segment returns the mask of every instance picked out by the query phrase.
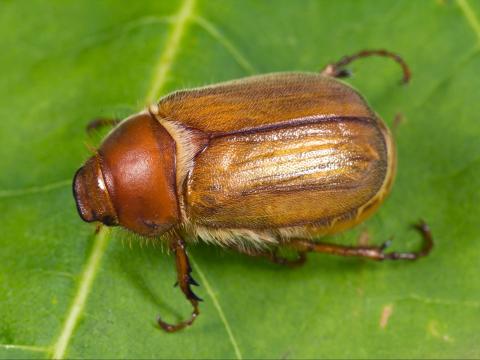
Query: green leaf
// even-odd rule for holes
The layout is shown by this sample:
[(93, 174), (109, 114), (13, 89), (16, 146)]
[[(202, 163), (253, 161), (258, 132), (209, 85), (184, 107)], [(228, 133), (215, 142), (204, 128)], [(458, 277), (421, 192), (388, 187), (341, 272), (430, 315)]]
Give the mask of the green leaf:
[[(480, 245), (480, 131), (478, 91), (480, 84), (480, 2), (472, 0), (378, 1), (262, 1), (204, 0), (119, 2), (115, 1), (0, 1), (0, 144), (0, 357), (9, 358), (139, 358), (406, 358), (480, 358), (480, 282), (478, 277)], [(298, 70), (314, 71), (335, 60), (364, 48), (387, 48), (401, 54), (412, 67), (413, 81), (407, 87), (399, 87), (400, 68), (383, 58), (356, 62), (351, 82), (389, 124), (398, 111), (405, 117), (396, 130), (399, 164), (397, 180), (391, 196), (373, 218), (355, 229), (330, 240), (353, 244), (360, 233), (367, 230), (375, 244), (395, 234), (394, 249), (415, 249), (421, 239), (407, 226), (422, 217), (430, 224), (437, 244), (429, 257), (413, 263), (377, 263), (310, 253), (306, 266), (292, 270), (201, 243), (191, 249), (195, 277), (202, 285), (196, 292), (204, 299), (200, 316), (192, 327), (175, 334), (165, 334), (154, 325), (158, 313), (171, 322), (187, 316), (191, 310), (177, 288), (172, 287), (175, 277), (172, 257), (151, 245), (146, 246), (119, 230), (94, 232), (94, 226), (83, 223), (77, 215), (69, 184), (75, 171), (90, 154), (85, 144), (98, 145), (83, 130), (88, 121), (99, 116), (121, 118), (135, 112), (154, 99), (173, 90), (213, 83), (257, 73)]]

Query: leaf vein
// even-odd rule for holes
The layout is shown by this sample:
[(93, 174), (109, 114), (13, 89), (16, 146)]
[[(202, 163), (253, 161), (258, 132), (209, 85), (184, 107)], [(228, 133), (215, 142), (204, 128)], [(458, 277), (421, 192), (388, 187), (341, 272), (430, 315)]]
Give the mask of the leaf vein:
[(52, 357), (54, 359), (60, 359), (64, 358), (68, 346), (76, 326), (82, 314), (95, 277), (100, 267), (101, 259), (107, 248), (109, 237), (108, 238), (109, 231), (106, 227), (102, 227), (99, 232), (95, 237), (93, 247), (81, 276), (77, 292), (69, 310), (61, 331), (53, 346)]
[(193, 14), (194, 5), (196, 0), (184, 0), (177, 15), (175, 17), (176, 21), (172, 23), (173, 28), (172, 29), (169, 38), (167, 39), (166, 46), (154, 69), (154, 76), (146, 96), (145, 101), (147, 105), (152, 103), (165, 85), (167, 79), (167, 75), (171, 70), (181, 44), (182, 39), (189, 21)]
[(246, 72), (250, 74), (254, 74), (257, 72), (253, 65), (249, 62), (246, 58), (235, 46), (216, 26), (204, 18), (200, 16), (196, 16), (194, 19), (195, 23), (197, 24), (216, 40), (230, 53), (232, 57)]
[(469, 4), (467, 0), (457, 0), (457, 3), (460, 8), (461, 9), (464, 16), (474, 32), (477, 38), (478, 43), (480, 44), (480, 24), (477, 18), (475, 13)]
[(426, 297), (413, 293), (405, 297), (400, 298), (395, 301), (414, 301), (421, 302), (427, 304), (432, 304), (450, 306), (461, 306), (475, 308), (480, 308), (480, 302), (476, 301), (464, 300), (446, 299)]
[(3, 348), (8, 350), (12, 349), (28, 351), (35, 352), (48, 352), (49, 350), (48, 348), (44, 347), (35, 346), (31, 345), (25, 345), (7, 344), (0, 344), (0, 348)]
[(34, 194), (46, 192), (69, 185), (73, 182), (70, 180), (63, 180), (61, 181), (55, 182), (48, 184), (40, 186), (36, 186), (20, 189), (16, 189), (0, 190), (0, 198), (6, 198)]
[(463, 68), (473, 59), (480, 53), (480, 44), (475, 46), (463, 56), (459, 57), (459, 61), (447, 72), (433, 85), (426, 95), (413, 106), (413, 109), (418, 109), (424, 106), (443, 86), (447, 85), (450, 80)]
[[(92, 251), (83, 272), (77, 292), (59, 336), (55, 342), (53, 347), (52, 358), (57, 359), (62, 359), (65, 355), (68, 346), (79, 319), (82, 314), (96, 274), (100, 266), (102, 257), (107, 248), (108, 242), (108, 228), (102, 227), (100, 231), (95, 237)], [(170, 36), (167, 41), (165, 50), (158, 60), (154, 70), (154, 77), (145, 99), (145, 103), (150, 103), (161, 90), (166, 82), (167, 76), (172, 67), (188, 22), (193, 13), (195, 0), (184, 0), (175, 18)]]
[(226, 317), (220, 304), (205, 275), (198, 265), (190, 255), (190, 259), (199, 275), (201, 281), (204, 285), (207, 292), (211, 299), (214, 306), (217, 311), (222, 322), (225, 328), (231, 343), (234, 349), (237, 359), (242, 359), (242, 355), (237, 342), (233, 334), (233, 332)]

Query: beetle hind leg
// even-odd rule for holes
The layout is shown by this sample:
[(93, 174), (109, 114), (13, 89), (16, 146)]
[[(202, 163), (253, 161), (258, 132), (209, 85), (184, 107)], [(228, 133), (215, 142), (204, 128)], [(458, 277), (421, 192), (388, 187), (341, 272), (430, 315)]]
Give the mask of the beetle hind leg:
[[(421, 234), (423, 241), (422, 247), (419, 251), (415, 252), (399, 252), (383, 253), (384, 257), (378, 260), (415, 260), (419, 258), (427, 256), (433, 248), (434, 243), (430, 228), (424, 221), (421, 221), (413, 226)], [(381, 246), (382, 250), (386, 249), (390, 243), (388, 241)]]
[(321, 72), (322, 75), (334, 77), (339, 78), (349, 77), (351, 75), (349, 70), (344, 67), (356, 60), (367, 57), (374, 56), (378, 56), (385, 57), (389, 58), (398, 63), (401, 67), (403, 72), (403, 76), (402, 83), (408, 83), (411, 76), (411, 72), (409, 67), (405, 61), (397, 54), (383, 49), (379, 49), (375, 50), (363, 50), (359, 52), (349, 56), (345, 56), (338, 61), (334, 63), (328, 64)]
[(361, 257), (379, 261), (388, 260), (415, 260), (429, 254), (433, 247), (433, 238), (430, 230), (428, 226), (424, 221), (421, 221), (415, 225), (415, 229), (421, 233), (423, 241), (422, 248), (416, 252), (384, 252), (392, 241), (388, 241), (379, 246), (344, 246), (335, 244), (318, 242), (302, 239), (293, 239), (285, 245), (300, 252), (317, 252), (349, 257)]
[(175, 332), (191, 325), (199, 314), (199, 302), (203, 300), (197, 296), (191, 289), (191, 285), (198, 286), (198, 284), (191, 275), (192, 271), (186, 250), (184, 241), (179, 236), (172, 244), (172, 248), (175, 254), (177, 274), (177, 281), (174, 286), (179, 286), (187, 299), (191, 303), (193, 310), (190, 318), (175, 324), (171, 324), (163, 321), (159, 316), (157, 320), (158, 325), (167, 332)]

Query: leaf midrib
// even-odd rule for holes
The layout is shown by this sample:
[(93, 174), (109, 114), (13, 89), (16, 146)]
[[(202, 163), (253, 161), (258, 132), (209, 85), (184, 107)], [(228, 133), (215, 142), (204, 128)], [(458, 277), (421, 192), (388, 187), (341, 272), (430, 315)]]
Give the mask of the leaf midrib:
[(467, 21), (467, 22), (474, 32), (476, 36), (478, 41), (477, 41), (480, 46), (480, 23), (475, 13), (469, 4), (467, 0), (457, 0), (457, 3)]
[(65, 321), (59, 336), (54, 344), (52, 352), (52, 359), (63, 359), (72, 336), (78, 321), (82, 313), (94, 282), (95, 277), (99, 270), (102, 258), (108, 246), (109, 240), (109, 229), (103, 226), (95, 237), (93, 248), (89, 256), (80, 281), (77, 293), (72, 303)]
[[(212, 27), (208, 27), (209, 22), (203, 21), (201, 17), (194, 17), (193, 12), (196, 0), (183, 0), (178, 12), (173, 18), (172, 27), (169, 37), (166, 42), (166, 46), (154, 68), (153, 79), (143, 103), (147, 105), (155, 101), (156, 97), (164, 88), (179, 50), (184, 34), (189, 22), (193, 19), (214, 37), (222, 43), (242, 67), (251, 73), (255, 70), (252, 65), (217, 31)], [(67, 314), (66, 320), (51, 352), (53, 359), (63, 359), (66, 354), (76, 326), (81, 316), (97, 273), (101, 265), (102, 258), (108, 247), (109, 239), (109, 231), (104, 226), (95, 237), (92, 251), (85, 266), (75, 297)], [(205, 285), (208, 293), (211, 298), (224, 326), (237, 358), (241, 359), (242, 355), (227, 319), (204, 274), (195, 262), (196, 267)], [(35, 188), (32, 192), (50, 190), (51, 186), (47, 186), (40, 189)], [(31, 189), (20, 193), (31, 193)], [(44, 351), (40, 347), (38, 351)], [(58, 184), (64, 185), (62, 181)]]
[[(102, 258), (107, 248), (109, 238), (107, 228), (103, 227), (94, 239), (93, 248), (85, 266), (81, 279), (79, 283), (78, 289), (58, 337), (54, 343), (52, 351), (52, 359), (63, 359), (65, 355), (77, 324), (82, 314), (92, 286), (101, 263)], [(171, 26), (170, 36), (166, 42), (166, 46), (154, 68), (154, 76), (151, 84), (143, 102), (145, 104), (153, 102), (155, 97), (162, 89), (166, 82), (167, 75), (170, 71), (177, 54), (179, 46), (189, 18), (192, 14), (195, 0), (183, 0)]]

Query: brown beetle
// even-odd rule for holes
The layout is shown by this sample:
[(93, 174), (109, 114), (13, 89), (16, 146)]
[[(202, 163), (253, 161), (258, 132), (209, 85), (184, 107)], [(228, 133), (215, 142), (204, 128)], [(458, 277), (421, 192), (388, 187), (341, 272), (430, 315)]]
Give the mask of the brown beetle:
[[(433, 245), (430, 231), (423, 221), (417, 227), (424, 239), (423, 249), (416, 253), (384, 253), (385, 245), (351, 247), (312, 241), (313, 237), (337, 233), (362, 222), (377, 209), (391, 189), (396, 169), (395, 146), (389, 130), (358, 92), (335, 78), (347, 75), (345, 65), (358, 58), (373, 55), (391, 57), (403, 67), (404, 83), (409, 80), (410, 72), (403, 60), (395, 54), (380, 49), (360, 52), (329, 65), (320, 73), (277, 73), (250, 77), (206, 87), (174, 92), (145, 110), (122, 121), (106, 138), (96, 153), (75, 174), (73, 189), (78, 211), (84, 222), (99, 221), (110, 226), (119, 225), (145, 237), (161, 237), (175, 252), (179, 286), (194, 308), (190, 319), (173, 326), (158, 319), (159, 326), (168, 331), (175, 331), (191, 324), (199, 313), (198, 299), (189, 286), (197, 284), (190, 275), (191, 271), (184, 242), (197, 238), (251, 255), (266, 257), (277, 263), (292, 265), (303, 263), (307, 252), (323, 252), (346, 256), (359, 256), (376, 260), (393, 259), (415, 259), (428, 253)], [(277, 248), (284, 246), (298, 251), (298, 260), (288, 260), (277, 256)]]

